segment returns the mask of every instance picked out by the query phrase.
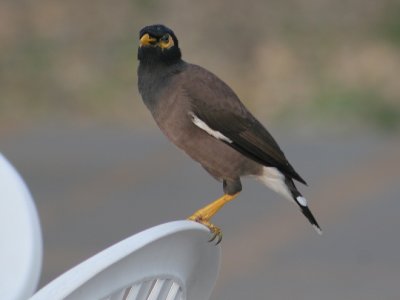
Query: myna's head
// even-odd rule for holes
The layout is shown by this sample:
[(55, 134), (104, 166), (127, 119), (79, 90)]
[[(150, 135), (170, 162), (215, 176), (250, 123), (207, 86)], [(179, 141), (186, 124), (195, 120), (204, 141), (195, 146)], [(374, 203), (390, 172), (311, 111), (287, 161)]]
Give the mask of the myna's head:
[(180, 50), (178, 46), (178, 41), (173, 31), (165, 26), (163, 25), (157, 24), (148, 26), (147, 26), (140, 30), (139, 39), (138, 59), (142, 62), (147, 62), (152, 63), (161, 62), (169, 64), (179, 61), (181, 58), (181, 54)]

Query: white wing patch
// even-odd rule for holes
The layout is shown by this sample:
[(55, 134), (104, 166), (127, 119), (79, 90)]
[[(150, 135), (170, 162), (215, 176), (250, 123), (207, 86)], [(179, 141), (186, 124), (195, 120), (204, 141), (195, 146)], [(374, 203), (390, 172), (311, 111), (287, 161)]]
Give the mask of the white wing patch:
[(232, 140), (227, 137), (220, 132), (212, 129), (203, 121), (199, 118), (193, 113), (191, 112), (190, 114), (192, 118), (192, 122), (198, 127), (206, 132), (210, 135), (217, 139), (230, 143), (232, 143)]

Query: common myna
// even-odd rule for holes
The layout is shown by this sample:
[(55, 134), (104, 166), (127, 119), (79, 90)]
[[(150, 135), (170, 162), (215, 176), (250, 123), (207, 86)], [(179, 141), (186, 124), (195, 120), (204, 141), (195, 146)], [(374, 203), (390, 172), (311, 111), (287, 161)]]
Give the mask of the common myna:
[(250, 113), (230, 87), (215, 75), (200, 66), (188, 63), (182, 60), (178, 40), (172, 30), (163, 25), (150, 25), (140, 30), (138, 54), (138, 88), (144, 102), (162, 131), (173, 143), (201, 165), (212, 176), (223, 183), (224, 195), (196, 212), (187, 219), (206, 225), (213, 234), (213, 238), (220, 242), (222, 235), (220, 229), (209, 221), (222, 206), (236, 197), (242, 189), (240, 177), (249, 176), (258, 179), (271, 189), (287, 198), (296, 204), (318, 233), (321, 233), (320, 227), (308, 207), (307, 202), (295, 186), (294, 180), (304, 184), (306, 183), (289, 163), (276, 141), (260, 122)]

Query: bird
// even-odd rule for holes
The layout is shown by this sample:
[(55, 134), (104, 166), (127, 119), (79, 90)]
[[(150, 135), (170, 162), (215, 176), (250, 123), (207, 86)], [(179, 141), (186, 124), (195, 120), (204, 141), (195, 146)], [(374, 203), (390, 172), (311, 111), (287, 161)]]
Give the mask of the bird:
[(257, 179), (274, 191), (295, 203), (317, 232), (321, 234), (321, 229), (309, 208), (306, 200), (296, 187), (295, 181), (307, 185), (305, 180), (296, 172), (273, 137), (245, 106), (233, 90), (222, 80), (207, 69), (183, 60), (177, 37), (171, 29), (161, 24), (154, 24), (142, 28), (139, 33), (139, 43), (137, 57), (139, 62), (137, 71), (138, 79), (138, 89), (143, 101), (160, 129), (168, 139), (195, 161), (199, 163), (210, 175), (223, 184), (223, 195), (206, 206), (196, 211), (186, 219), (206, 225), (212, 235), (210, 241), (216, 240), (216, 245), (222, 240), (222, 230), (211, 222), (211, 219), (224, 205), (237, 197), (242, 190), (241, 177), (252, 177)]

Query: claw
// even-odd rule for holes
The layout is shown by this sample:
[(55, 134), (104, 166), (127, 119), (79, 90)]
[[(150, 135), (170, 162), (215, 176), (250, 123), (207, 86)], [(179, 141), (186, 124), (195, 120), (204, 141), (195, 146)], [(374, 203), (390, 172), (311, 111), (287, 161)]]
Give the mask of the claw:
[(222, 238), (222, 233), (220, 229), (214, 225), (210, 223), (207, 225), (209, 226), (205, 225), (211, 230), (209, 231), (213, 234), (212, 236), (209, 240), (209, 242), (213, 242), (216, 238), (216, 244), (214, 245), (218, 245), (221, 242)]
[(216, 245), (220, 244), (220, 241), (221, 243), (223, 236), (221, 232), (218, 236), (218, 239), (215, 245)]
[(216, 241), (215, 245), (218, 245), (222, 240), (222, 234), (223, 233), (219, 232), (220, 233), (214, 232), (212, 236), (208, 241), (209, 242), (213, 242), (215, 239)]
[(215, 240), (218, 235), (215, 233), (213, 233), (212, 237), (207, 241), (210, 242), (211, 242)]
[(212, 235), (208, 242), (212, 242), (215, 240), (216, 240), (216, 244), (214, 245), (218, 245), (222, 240), (222, 233), (220, 229), (216, 226), (208, 221), (201, 218), (201, 217), (194, 215), (190, 217), (189, 216), (188, 220), (194, 221), (203, 225), (207, 227)]

